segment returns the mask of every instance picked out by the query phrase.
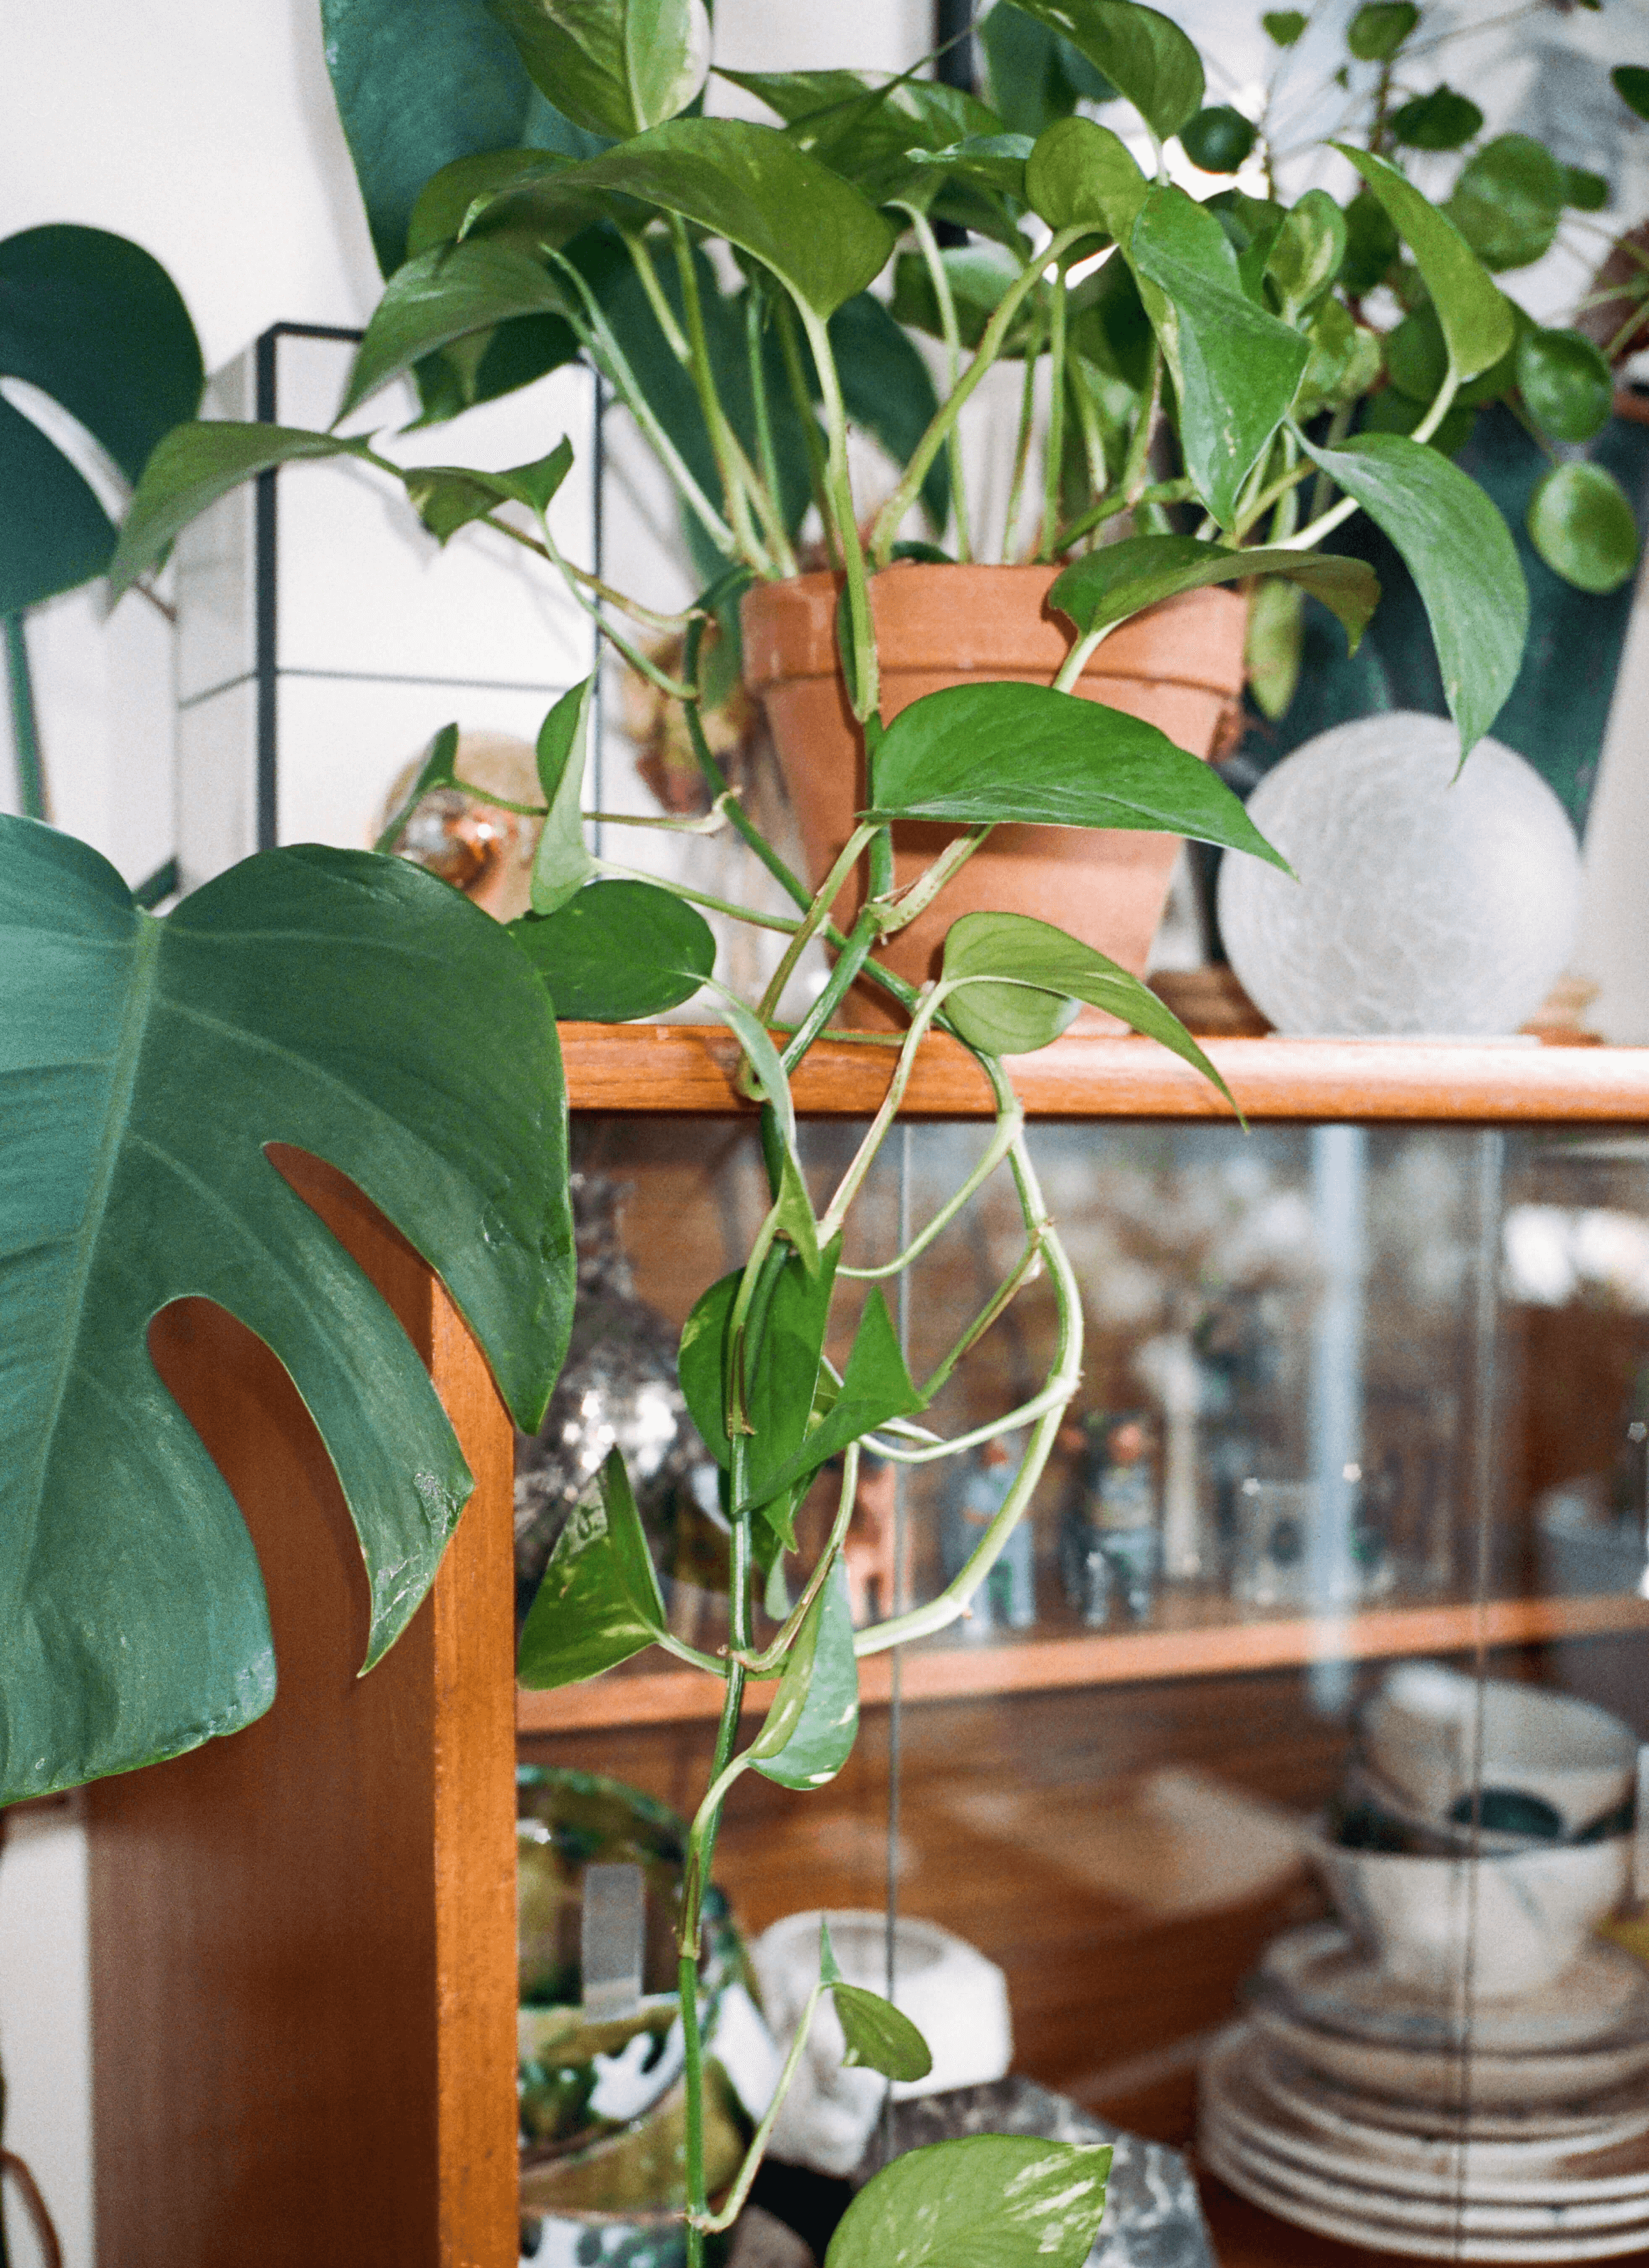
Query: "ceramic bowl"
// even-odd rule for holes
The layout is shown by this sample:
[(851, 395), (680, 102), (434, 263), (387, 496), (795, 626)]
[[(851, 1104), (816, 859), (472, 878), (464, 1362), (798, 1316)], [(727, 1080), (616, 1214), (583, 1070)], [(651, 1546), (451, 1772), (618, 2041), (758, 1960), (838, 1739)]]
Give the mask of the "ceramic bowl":
[(1444, 2001), (1465, 1989), (1469, 1958), (1473, 1996), (1498, 1999), (1533, 1992), (1553, 1983), (1575, 1963), (1595, 1927), (1621, 1904), (1631, 1884), (1633, 1838), (1626, 1835), (1592, 1844), (1543, 1848), (1479, 1859), (1430, 1858), (1344, 1848), (1315, 1835), (1305, 1845), (1348, 1932), (1373, 1953), (1393, 1982)]
[[(1608, 1712), (1570, 1697), (1507, 1681), (1489, 1680), (1482, 1684), (1481, 1756), (1476, 1758), (1478, 1785), (1502, 1799), (1514, 1795), (1550, 1810), (1557, 1836), (1576, 1837), (1631, 1801), (1636, 1785), (1638, 1745), (1631, 1730)], [(1469, 1802), (1477, 1738), (1478, 1685), (1474, 1679), (1438, 1664), (1408, 1663), (1389, 1674), (1359, 1719), (1359, 1739), (1367, 1763), (1404, 1800), (1404, 1808), (1439, 1825), (1460, 1824), (1462, 1806)]]

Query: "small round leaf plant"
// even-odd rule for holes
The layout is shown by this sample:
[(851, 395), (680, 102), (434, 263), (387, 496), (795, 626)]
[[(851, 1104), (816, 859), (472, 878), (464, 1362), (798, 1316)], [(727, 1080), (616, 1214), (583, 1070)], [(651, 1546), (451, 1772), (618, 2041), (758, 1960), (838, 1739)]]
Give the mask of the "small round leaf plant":
[[(400, 488), (437, 541), (484, 523), (525, 548), (682, 715), (716, 822), (737, 830), (792, 906), (775, 915), (628, 869), (585, 807), (592, 684), (573, 688), (543, 722), (533, 903), (499, 944), (559, 1012), (613, 1020), (663, 1012), (708, 989), (737, 1039), (760, 1119), (769, 1206), (743, 1265), (703, 1292), (681, 1334), (680, 1381), (720, 1480), (730, 1537), (727, 1644), (700, 1651), (670, 1630), (626, 1471), (615, 1454), (558, 1543), (521, 1636), (520, 1675), (553, 1688), (662, 1646), (722, 1689), (714, 1767), (693, 1823), (678, 1933), (688, 2089), (685, 2206), (690, 2260), (740, 2207), (771, 2128), (765, 2120), (727, 2197), (705, 2195), (698, 1922), (723, 1810), (750, 1771), (805, 1793), (841, 1771), (858, 1730), (858, 1663), (962, 1616), (1032, 1498), (1082, 1369), (1082, 1300), (1031, 1157), (1008, 1061), (1054, 1041), (1084, 1002), (1106, 1010), (1221, 1084), (1196, 1042), (1138, 979), (1044, 922), (974, 911), (952, 924), (937, 975), (918, 986), (883, 966), (880, 952), (1004, 822), (1169, 830), (1282, 864), (1214, 773), (1156, 730), (1071, 692), (1088, 656), (1122, 623), (1172, 595), (1218, 582), (1319, 598), (1356, 643), (1380, 598), (1373, 572), (1329, 540), (1363, 512), (1407, 562), (1427, 610), (1463, 755), (1491, 725), (1520, 667), (1528, 604), (1511, 534), (1480, 488), (1437, 446), (1471, 404), (1502, 396), (1566, 448), (1608, 411), (1608, 382), (1583, 337), (1535, 330), (1495, 278), (1540, 239), (1551, 177), (1513, 136), (1477, 146), (1440, 201), (1417, 176), (1481, 131), (1475, 105), (1420, 72), (1424, 11), (1369, 5), (1350, 25), (1343, 126), (1321, 151), (1322, 183), (1285, 198), (1271, 117), (1209, 104), (1199, 54), (1167, 17), (1128, 0), (999, 0), (982, 25), (990, 99), (909, 73), (726, 73), (772, 120), (704, 114), (714, 48), (702, 0), (454, 0), (431, 38), (395, 37), (395, 0), (324, 0), (330, 67), (386, 281), (331, 431), (185, 423), (151, 458), (113, 568), (117, 593), (158, 563), (183, 526), (235, 485), (279, 465), (348, 455)], [(732, 796), (701, 725), (720, 624), (755, 580), (788, 578), (814, 552), (836, 567), (843, 674), (867, 755), (865, 805), (837, 864), (815, 890), (796, 874)], [(359, 413), (408, 377), (436, 423), (578, 357), (594, 367), (674, 483), (704, 590), (682, 615), (601, 584), (558, 547), (549, 508), (572, 460), (563, 437), (517, 468), (397, 467), (359, 429)], [(968, 402), (998, 362), (1020, 367), (1024, 411), (1013, 498), (994, 548), (1049, 565), (1071, 647), (1050, 685), (970, 683), (884, 716), (870, 586), (900, 556), (977, 558), (988, 535), (967, 494), (959, 432)], [(1103, 2209), (1103, 2154), (979, 2137), (915, 2154), (870, 2184), (828, 2258), (936, 2260), (989, 2221), (993, 2261), (1081, 2262)], [(961, 1571), (936, 1597), (855, 1631), (841, 1562), (862, 1454), (922, 1467), (1018, 1432), (1027, 1444), (1015, 1479)], [(941, 1031), (972, 1053), (995, 1101), (980, 1157), (899, 1249), (867, 1261), (849, 1227), (901, 1111), (924, 1038)], [(1017, 1256), (931, 1374), (913, 1378), (885, 1295), (993, 1175), (1012, 1184), (1023, 1231)], [(791, 1083), (855, 983), (876, 985), (898, 1021), (886, 1098), (831, 1189), (804, 1173)], [(1056, 1324), (1049, 1367), (1019, 1408), (951, 1439), (926, 1422), (939, 1390), (1033, 1277), (1049, 1286)], [(926, 2052), (894, 2012), (843, 1982), (825, 1941), (820, 1968), (855, 2057), (902, 2078)], [(760, 999), (724, 986), (702, 909), (781, 932), (784, 956)], [(1543, 547), (1617, 556), (1623, 534), (1593, 482), (1537, 512)], [(894, 889), (891, 827), (915, 817), (955, 830), (926, 873)], [(813, 939), (830, 954), (829, 976), (797, 1026), (777, 1021), (780, 992)], [(835, 1492), (823, 1547), (799, 1552), (796, 1512), (814, 1483)], [(1315, 35), (1290, 11), (1265, 18), (1284, 72)], [(850, 428), (873, 435), (896, 471), (867, 491)], [(777, 1680), (760, 1731), (738, 1745), (750, 1679)], [(453, 777), (453, 728), (437, 736), (413, 794)], [(1553, 230), (1593, 192), (1557, 162)], [(839, 1367), (827, 1356), (832, 1316), (858, 1314)], [(663, 630), (679, 640), (668, 668), (640, 641)], [(839, 928), (831, 912), (857, 873), (858, 913)]]

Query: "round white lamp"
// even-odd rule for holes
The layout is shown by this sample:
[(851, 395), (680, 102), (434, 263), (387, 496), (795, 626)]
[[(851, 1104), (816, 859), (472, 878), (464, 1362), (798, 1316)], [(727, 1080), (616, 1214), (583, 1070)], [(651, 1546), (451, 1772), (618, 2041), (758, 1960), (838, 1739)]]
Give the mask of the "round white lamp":
[(1291, 860), (1298, 882), (1255, 858), (1228, 853), (1221, 863), (1218, 911), (1227, 953), (1245, 990), (1281, 1034), (1483, 1036), (1513, 1032), (1538, 1009), (1563, 969), (1578, 924), (1581, 869), (1576, 838), (1558, 799), (1522, 757), (1491, 739), (1480, 741), (1457, 775), (1459, 737), (1448, 719), (1398, 711), (1336, 727), (1303, 745), (1263, 779), (1247, 806), (1257, 828)]

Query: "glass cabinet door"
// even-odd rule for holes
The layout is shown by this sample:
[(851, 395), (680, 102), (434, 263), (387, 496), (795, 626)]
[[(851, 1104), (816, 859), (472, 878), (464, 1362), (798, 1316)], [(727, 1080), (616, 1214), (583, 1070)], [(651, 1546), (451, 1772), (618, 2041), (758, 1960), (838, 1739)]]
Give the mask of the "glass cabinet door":
[[(789, 1915), (850, 1914), (892, 1979), (959, 1938), (1005, 1986), (946, 2047), (937, 2086), (1021, 2073), (1108, 2123), (1195, 2154), (1214, 2257), (1225, 2263), (1398, 2257), (1539, 2260), (1649, 2255), (1649, 1931), (1632, 1920), (1638, 1756), (1649, 1690), (1649, 1140), (1590, 1130), (1086, 1121), (1037, 1124), (1031, 1152), (1080, 1281), (1087, 1341), (1081, 1382), (1031, 1510), (965, 1616), (924, 1641), (864, 1658), (858, 1745), (835, 1782), (805, 1797), (746, 1778), (722, 1825), (716, 1874), (769, 1989)], [(584, 1295), (571, 1360), (543, 1433), (518, 1457), (518, 1543), (525, 1602), (570, 1506), (615, 1440), (625, 1450), (675, 1633), (710, 1652), (726, 1637), (715, 1589), (726, 1559), (715, 1475), (674, 1382), (674, 1344), (696, 1299), (744, 1255), (769, 1199), (749, 1123), (612, 1116), (574, 1122)], [(1019, 1410), (1047, 1373), (1056, 1314), (1048, 1285), (1032, 1279), (945, 1379), (921, 1422), (975, 1447), (943, 1462), (864, 1458), (845, 1553), (856, 1619), (864, 1624), (940, 1594), (1007, 1491), (1027, 1440)], [(720, 1688), (655, 1651), (594, 1683), (520, 1698), (522, 1760), (604, 1773), (688, 1813), (703, 1793)], [(930, 1379), (1023, 1253), (1020, 1208), (998, 1178), (923, 1254), (894, 1314), (913, 1379)], [(985, 1128), (917, 1123), (887, 1145), (843, 1262), (870, 1270), (931, 1217), (983, 1148)], [(863, 1129), (813, 1121), (805, 1138), (816, 1197), (828, 1193)], [(863, 2095), (842, 2102), (837, 2159), (887, 2145), (890, 2114)], [(841, 1366), (871, 1278), (842, 1278), (826, 1352)], [(841, 1474), (824, 1472), (797, 1519), (804, 1542), (827, 1529)], [(784, 1611), (784, 1562), (765, 1605)]]

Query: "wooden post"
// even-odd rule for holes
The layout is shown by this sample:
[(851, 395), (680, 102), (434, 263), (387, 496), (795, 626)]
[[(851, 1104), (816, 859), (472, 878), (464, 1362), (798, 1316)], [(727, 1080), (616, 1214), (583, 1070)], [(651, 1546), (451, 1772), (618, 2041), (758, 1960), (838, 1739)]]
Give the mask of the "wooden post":
[(511, 1426), (480, 1353), (428, 1269), (348, 1182), (311, 1160), (285, 1152), (281, 1166), (375, 1281), (428, 1362), (477, 1484), (431, 1597), (379, 1669), (360, 1681), (368, 1606), (364, 1570), (333, 1469), (293, 1388), (263, 1345), (213, 1306), (188, 1301), (158, 1318), (152, 1340), (158, 1365), (232, 1487), (261, 1555), (275, 1633), (280, 1687), (271, 1712), (245, 1733), (89, 1791), (93, 2101), (99, 2268), (512, 2268), (518, 2257)]

